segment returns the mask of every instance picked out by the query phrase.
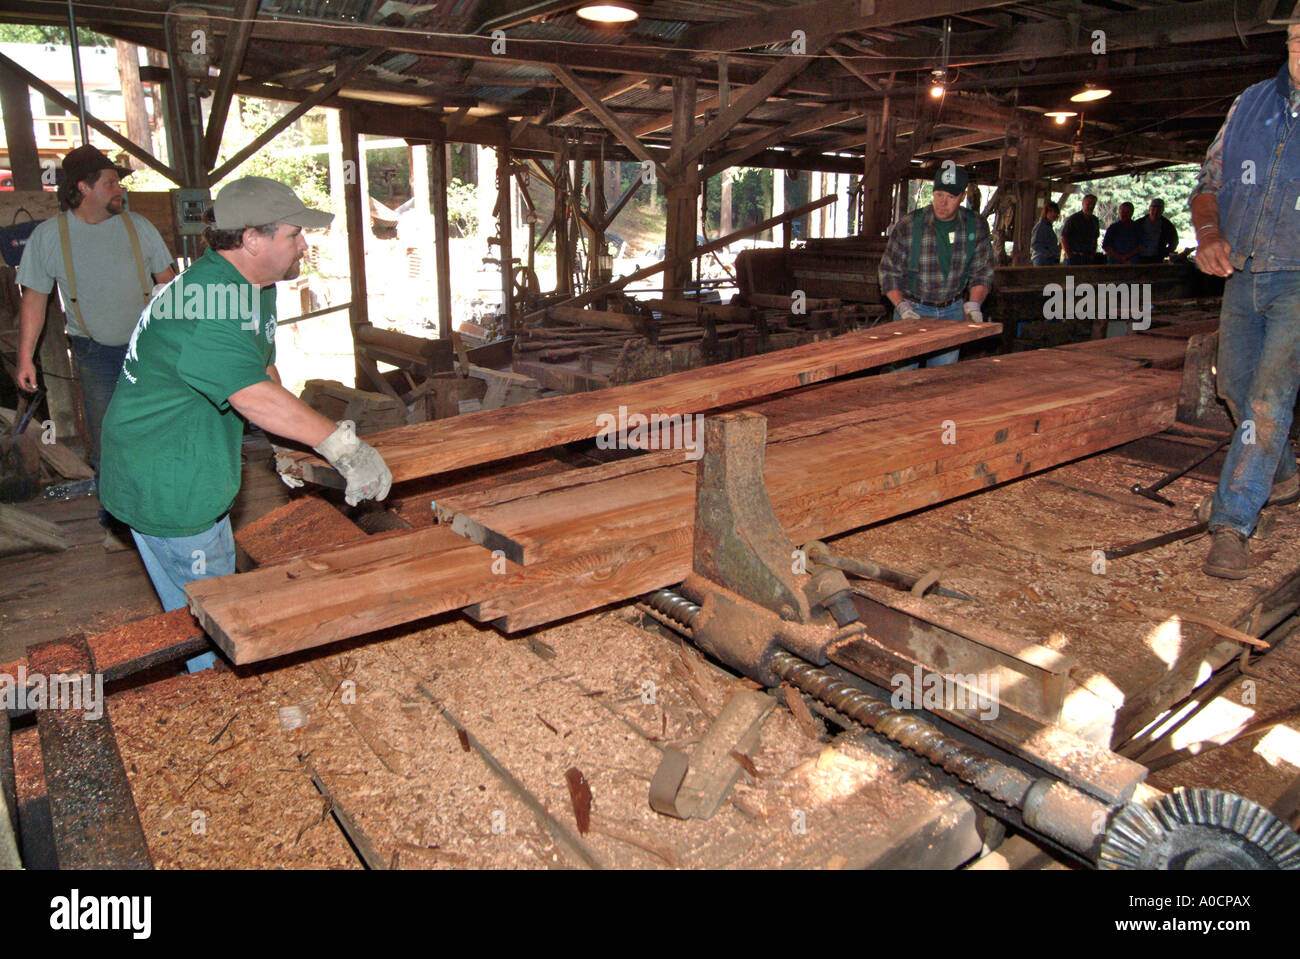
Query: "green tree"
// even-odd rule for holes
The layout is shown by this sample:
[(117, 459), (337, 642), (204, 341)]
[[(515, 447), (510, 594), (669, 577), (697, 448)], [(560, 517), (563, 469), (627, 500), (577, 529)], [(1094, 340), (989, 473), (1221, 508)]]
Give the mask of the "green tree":
[[(23, 24), (0, 24), (0, 42), (17, 43), (70, 45), (67, 27)], [(77, 32), (79, 45), (105, 47), (114, 45), (114, 39), (79, 27)]]

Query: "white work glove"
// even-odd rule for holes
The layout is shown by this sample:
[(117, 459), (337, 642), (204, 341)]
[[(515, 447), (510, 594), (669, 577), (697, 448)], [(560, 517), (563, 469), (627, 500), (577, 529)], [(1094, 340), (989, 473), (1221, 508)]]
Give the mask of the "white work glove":
[(354, 506), (363, 499), (383, 500), (389, 491), (392, 480), (392, 474), (375, 448), (356, 437), (354, 421), (344, 420), (338, 423), (338, 428), (315, 449), (324, 458), (347, 480), (345, 500), (349, 505)]
[(898, 319), (911, 320), (915, 320), (922, 319), (920, 315), (912, 304), (906, 300), (902, 300), (895, 306), (895, 314)]
[(295, 461), (287, 455), (291, 450), (272, 444), (272, 449), (275, 456), (275, 466), (280, 479), (290, 488), (300, 488), (305, 485), (303, 480), (295, 476), (289, 475), (284, 471), (295, 465)]
[(978, 323), (984, 322), (984, 318), (982, 312), (982, 303), (974, 301), (967, 301), (964, 305), (964, 315), (967, 322)]

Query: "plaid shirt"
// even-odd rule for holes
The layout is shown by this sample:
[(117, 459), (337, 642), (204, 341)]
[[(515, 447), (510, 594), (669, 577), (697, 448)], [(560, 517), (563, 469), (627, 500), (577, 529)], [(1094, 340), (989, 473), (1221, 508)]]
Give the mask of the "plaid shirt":
[[(926, 207), (920, 218), (923, 231), (918, 276), (909, 271), (914, 213), (907, 214), (896, 223), (890, 235), (878, 270), (882, 293), (899, 289), (905, 298), (940, 304), (954, 301), (962, 297), (965, 291), (962, 282), (964, 267), (967, 261), (969, 244), (961, 213), (953, 234), (952, 267), (948, 276), (944, 275), (939, 264), (934, 226), (935, 218), (932, 207)], [(967, 286), (992, 286), (994, 274), (994, 261), (989, 229), (985, 220), (976, 215), (976, 243)]]

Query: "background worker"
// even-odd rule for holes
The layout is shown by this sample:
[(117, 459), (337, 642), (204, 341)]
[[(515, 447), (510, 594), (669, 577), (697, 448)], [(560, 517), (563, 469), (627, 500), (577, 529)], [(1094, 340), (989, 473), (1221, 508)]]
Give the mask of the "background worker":
[[(132, 172), (116, 165), (97, 149), (88, 145), (70, 151), (63, 160), (64, 181), (58, 191), (60, 214), (40, 224), (29, 238), (16, 277), (22, 289), (16, 371), (18, 387), (30, 393), (38, 387), (33, 355), (45, 322), (49, 294), (57, 281), (68, 322), (68, 338), (82, 390), (89, 434), (86, 440), (87, 461), (99, 471), (102, 423), (124, 360), (127, 341), (156, 283), (168, 283), (175, 275), (171, 256), (157, 230), (145, 217), (124, 211), (124, 191), (119, 180)], [(100, 510), (100, 523), (106, 527), (105, 549), (129, 548), (130, 542), (113, 529), (106, 512)]]
[[(896, 319), (930, 318), (953, 321), (983, 322), (982, 305), (993, 283), (994, 265), (989, 229), (983, 218), (962, 204), (969, 181), (967, 170), (948, 161), (941, 165), (934, 178), (932, 205), (914, 210), (897, 222), (891, 232), (878, 270), (881, 288), (894, 306)], [(957, 362), (959, 348), (930, 357), (924, 364), (928, 367)]]
[(1031, 261), (1033, 266), (1052, 266), (1060, 264), (1061, 244), (1052, 225), (1059, 217), (1060, 211), (1057, 202), (1048, 200), (1044, 205), (1042, 216), (1036, 224), (1031, 237)]
[(1076, 212), (1066, 219), (1060, 233), (1060, 240), (1065, 263), (1069, 265), (1092, 265), (1096, 259), (1097, 244), (1100, 234), (1100, 220), (1094, 213), (1098, 200), (1097, 195), (1089, 193), (1083, 198), (1081, 210)]

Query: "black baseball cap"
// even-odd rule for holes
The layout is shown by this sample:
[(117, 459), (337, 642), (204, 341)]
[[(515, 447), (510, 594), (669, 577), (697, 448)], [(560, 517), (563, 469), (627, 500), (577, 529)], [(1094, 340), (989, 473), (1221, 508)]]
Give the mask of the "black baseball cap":
[(933, 180), (933, 191), (942, 191), (957, 197), (968, 187), (969, 177), (965, 168), (954, 164), (950, 161), (945, 161), (938, 169)]
[(87, 144), (70, 151), (62, 160), (62, 168), (68, 182), (75, 183), (88, 179), (100, 170), (107, 169), (115, 170), (121, 179), (133, 172), (130, 168), (118, 166), (97, 148)]

